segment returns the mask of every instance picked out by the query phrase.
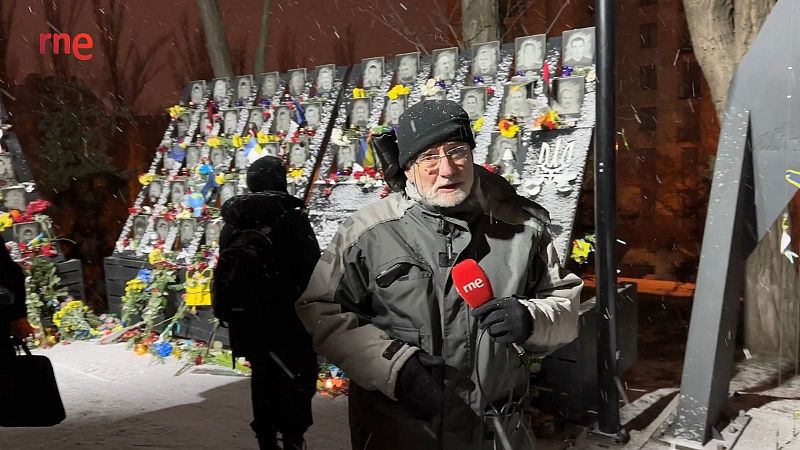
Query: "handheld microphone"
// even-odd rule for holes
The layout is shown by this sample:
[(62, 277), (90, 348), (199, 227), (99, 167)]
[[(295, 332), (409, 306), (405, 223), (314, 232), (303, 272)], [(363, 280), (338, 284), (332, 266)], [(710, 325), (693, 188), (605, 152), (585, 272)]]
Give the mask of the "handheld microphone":
[[(472, 308), (476, 308), (481, 306), (495, 297), (489, 280), (485, 272), (474, 259), (466, 259), (454, 266), (451, 273), (456, 290), (465, 302)], [(523, 348), (515, 343), (511, 343), (518, 354), (522, 357), (525, 353)]]

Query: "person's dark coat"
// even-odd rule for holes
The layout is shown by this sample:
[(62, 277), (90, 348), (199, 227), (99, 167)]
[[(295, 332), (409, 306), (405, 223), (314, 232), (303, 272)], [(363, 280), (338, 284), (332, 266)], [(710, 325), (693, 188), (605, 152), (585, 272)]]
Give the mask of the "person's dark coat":
[[(276, 348), (282, 353), (291, 353), (297, 351), (312, 352), (310, 338), (297, 317), (294, 307), (295, 302), (306, 288), (311, 274), (319, 258), (320, 252), (316, 238), (307, 217), (302, 200), (282, 191), (266, 191), (236, 196), (222, 206), (222, 216), (225, 224), (220, 234), (220, 253), (224, 251), (238, 231), (249, 229), (264, 229), (272, 243), (272, 255), (249, 254), (250, 261), (237, 262), (236, 280), (247, 280), (247, 282), (226, 288), (235, 290), (227, 295), (247, 296), (262, 308), (252, 316), (252, 322), (248, 330), (230, 330), (239, 339), (231, 344), (237, 353), (250, 358), (255, 353), (263, 354)], [(271, 267), (266, 274), (262, 270), (264, 258), (268, 259), (266, 266)]]
[(13, 261), (5, 246), (0, 241), (0, 285), (10, 291), (11, 296), (7, 297), (0, 295), (0, 354), (11, 350), (9, 338), (10, 332), (10, 322), (17, 319), (25, 318), (27, 314), (25, 284), (25, 275), (21, 267)]

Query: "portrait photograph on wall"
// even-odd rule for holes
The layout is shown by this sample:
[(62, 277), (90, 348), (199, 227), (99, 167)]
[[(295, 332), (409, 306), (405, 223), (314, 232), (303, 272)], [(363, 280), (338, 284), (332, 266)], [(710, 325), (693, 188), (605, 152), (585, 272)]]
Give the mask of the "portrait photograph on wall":
[(385, 100), (384, 123), (387, 123), (391, 125), (398, 125), (400, 116), (405, 111), (407, 99), (406, 96), (400, 96), (395, 99), (390, 99), (388, 96)]
[(595, 51), (595, 27), (589, 27), (580, 29), (563, 31), (562, 36), (562, 64), (573, 68), (582, 67), (589, 67), (594, 63)]
[(502, 110), (503, 117), (512, 116), (525, 121), (531, 118), (532, 112), (532, 106), (529, 100), (529, 84), (509, 84), (506, 87)]
[(243, 101), (248, 100), (251, 94), (253, 85), (253, 75), (243, 75), (235, 78), (234, 83), (236, 87), (235, 94), (235, 99), (238, 101)]
[(458, 61), (458, 48), (452, 46), (451, 48), (439, 49), (432, 51), (433, 65), (433, 78), (441, 80), (449, 81), (454, 79)]
[(396, 78), (398, 83), (406, 85), (410, 85), (414, 83), (418, 74), (420, 59), (420, 52), (411, 52), (413, 53), (408, 53), (396, 55), (395, 61), (397, 66), (396, 71)]
[(277, 94), (277, 90), (279, 86), (280, 82), (280, 76), (278, 72), (271, 72), (267, 73), (264, 73), (260, 75), (259, 99), (272, 99)]
[(330, 93), (333, 89), (333, 85), (334, 83), (336, 66), (332, 64), (318, 66), (316, 69), (317, 73), (315, 81), (315, 85), (316, 93), (319, 94)]
[(384, 57), (375, 57), (373, 58), (366, 58), (362, 60), (362, 85), (364, 89), (372, 89), (380, 87), (384, 73)]
[(359, 98), (357, 99), (352, 99), (350, 105), (349, 118), (350, 126), (355, 125), (363, 128), (367, 126), (371, 107), (371, 103), (370, 98)]
[(462, 88), (461, 93), (461, 103), (462, 107), (467, 113), (471, 121), (476, 120), (484, 115), (487, 98), (487, 90), (485, 86), (478, 86), (476, 87), (470, 87)]
[(19, 186), (12, 186), (0, 189), (0, 198), (2, 198), (1, 204), (4, 210), (8, 211), (13, 210), (25, 211), (27, 204), (27, 195), (24, 187)]
[(227, 99), (227, 95), (229, 87), (229, 80), (226, 76), (222, 78), (215, 78), (212, 82), (212, 93), (211, 97), (217, 105), (221, 105)]
[(539, 34), (536, 35), (515, 38), (515, 67), (516, 71), (542, 73), (546, 50), (546, 34)]
[(306, 78), (306, 68), (300, 68), (298, 69), (293, 69), (288, 71), (289, 80), (288, 82), (289, 88), (289, 92), (292, 97), (297, 97), (303, 94), (305, 88)]
[(555, 99), (552, 104), (553, 109), (560, 114), (567, 116), (576, 116), (580, 114), (585, 90), (585, 77), (573, 77), (557, 78), (553, 80), (554, 88), (553, 88)]
[(186, 87), (186, 91), (184, 97), (191, 105), (196, 106), (201, 104), (205, 94), (206, 90), (206, 80), (197, 80), (192, 82)]
[(476, 44), (472, 47), (472, 76), (489, 77), (494, 78), (497, 74), (497, 68), (499, 60), (500, 46), (499, 41)]

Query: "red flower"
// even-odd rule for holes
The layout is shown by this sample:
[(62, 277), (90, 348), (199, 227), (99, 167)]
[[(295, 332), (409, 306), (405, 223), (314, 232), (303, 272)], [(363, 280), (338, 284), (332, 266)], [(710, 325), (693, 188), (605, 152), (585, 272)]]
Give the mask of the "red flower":
[(139, 213), (139, 209), (135, 207), (130, 207), (128, 210), (129, 214), (132, 215), (136, 215)]
[(42, 254), (46, 257), (51, 257), (56, 255), (56, 253), (52, 248), (51, 244), (47, 243), (49, 244), (44, 244), (42, 247)]
[(166, 153), (168, 152), (168, 148), (166, 146), (162, 146), (158, 148), (157, 151), (161, 153)]
[(327, 197), (331, 195), (332, 193), (332, 187), (327, 187), (323, 189), (323, 194)]
[(495, 91), (493, 87), (488, 87), (487, 90), (488, 95), (493, 95)]
[(498, 171), (498, 167), (488, 163), (483, 163), (482, 166), (483, 167), (487, 170), (493, 173), (495, 173)]
[(32, 214), (37, 214), (47, 209), (52, 204), (46, 200), (36, 200), (29, 203), (26, 212)]

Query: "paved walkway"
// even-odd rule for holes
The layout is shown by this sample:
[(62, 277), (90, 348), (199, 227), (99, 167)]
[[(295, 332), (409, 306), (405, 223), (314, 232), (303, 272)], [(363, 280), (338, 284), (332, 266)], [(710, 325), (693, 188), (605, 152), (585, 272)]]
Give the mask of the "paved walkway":
[[(172, 357), (163, 364), (155, 363), (149, 355), (139, 356), (125, 349), (125, 344), (102, 346), (85, 342), (69, 344), (38, 352), (49, 357), (53, 364), (67, 413), (67, 419), (57, 427), (37, 429), (0, 428), (0, 450), (29, 449), (86, 449), (95, 448), (118, 449), (257, 449), (249, 424), (251, 418), (249, 379), (231, 376), (189, 373), (175, 376), (181, 365)], [(347, 399), (343, 397), (332, 399), (318, 395), (313, 402), (315, 424), (307, 435), (310, 450), (349, 450), (349, 434), (347, 422)]]

